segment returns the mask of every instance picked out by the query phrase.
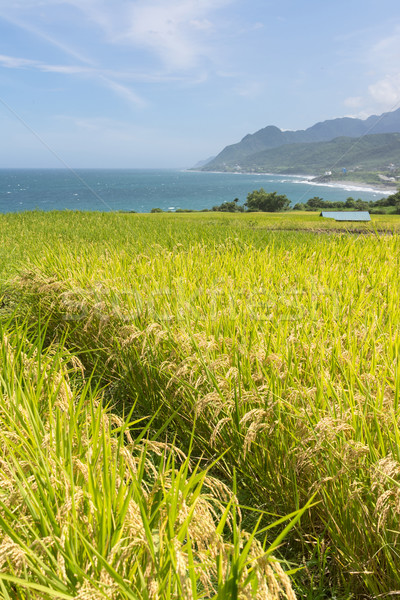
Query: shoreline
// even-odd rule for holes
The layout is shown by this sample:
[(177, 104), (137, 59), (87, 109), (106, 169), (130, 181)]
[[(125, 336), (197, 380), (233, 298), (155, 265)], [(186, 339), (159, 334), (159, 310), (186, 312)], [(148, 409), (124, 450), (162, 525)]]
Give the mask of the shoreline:
[(242, 171), (243, 172), (219, 171), (204, 171), (200, 169), (188, 169), (187, 171), (202, 173), (208, 173), (232, 175), (268, 176), (296, 179), (299, 180), (298, 183), (307, 184), (314, 186), (326, 187), (344, 189), (350, 191), (368, 192), (377, 194), (381, 193), (386, 196), (397, 192), (397, 185), (390, 188), (382, 182), (382, 184), (378, 183), (369, 184), (364, 182), (360, 182), (351, 180), (338, 180), (323, 182), (314, 181), (320, 176), (308, 174), (288, 174), (282, 173), (260, 172), (255, 173)]
[(382, 193), (385, 195), (389, 195), (397, 192), (397, 187), (389, 188), (383, 184), (382, 185), (378, 183), (370, 184), (364, 182), (360, 182), (347, 180), (338, 180), (327, 182), (319, 182), (311, 180), (310, 181), (306, 181), (312, 185), (328, 187), (334, 188), (335, 187), (343, 189), (347, 189), (350, 191), (361, 191), (376, 193)]

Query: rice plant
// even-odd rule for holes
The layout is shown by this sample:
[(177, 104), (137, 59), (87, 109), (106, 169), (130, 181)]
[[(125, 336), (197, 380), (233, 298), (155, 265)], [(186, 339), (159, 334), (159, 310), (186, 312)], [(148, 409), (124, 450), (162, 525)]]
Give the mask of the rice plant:
[[(105, 395), (116, 403), (113, 413), (137, 421), (150, 417), (149, 431), (153, 436), (162, 428), (168, 446), (199, 455), (215, 477), (231, 485), (237, 480), (237, 493), (253, 514), (263, 511), (263, 526), (269, 523), (267, 513), (278, 515), (295, 513), (315, 494), (315, 498), (278, 551), (302, 567), (294, 577), (301, 589), (316, 587), (315, 597), (332, 589), (356, 595), (381, 595), (399, 589), (398, 546), (399, 406), (399, 242), (396, 218), (379, 217), (363, 232), (321, 221), (315, 215), (79, 215), (23, 216), (37, 231), (38, 238), (17, 249), (18, 257), (5, 271), (7, 301), (34, 324), (44, 317), (48, 322), (47, 336), (78, 354), (87, 372), (108, 388)], [(47, 223), (47, 239), (40, 235), (40, 222)], [(3, 231), (6, 248), (13, 242)], [(26, 234), (26, 225), (13, 217)]]
[(147, 428), (127, 415), (123, 420), (102, 404), (101, 394), (85, 376), (81, 362), (61, 344), (45, 346), (46, 328), (36, 332), (24, 326), (3, 327), (0, 348), (1, 371), (0, 382), (0, 588), (3, 599), (71, 599), (75, 600), (185, 598), (295, 598), (290, 581), (279, 563), (271, 557), (272, 544), (264, 546), (255, 538), (256, 530), (248, 534), (241, 528), (239, 507), (231, 491), (175, 446), (149, 438)]

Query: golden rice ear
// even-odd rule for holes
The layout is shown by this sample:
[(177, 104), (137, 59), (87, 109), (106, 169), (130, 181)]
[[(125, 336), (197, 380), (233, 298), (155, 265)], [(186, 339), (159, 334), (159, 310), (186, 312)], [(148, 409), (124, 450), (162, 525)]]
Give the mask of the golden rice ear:
[[(215, 477), (199, 470), (199, 464), (193, 463), (175, 445), (141, 437), (137, 440), (126, 434), (124, 420), (103, 408), (98, 397), (87, 391), (83, 399), (71, 376), (81, 369), (69, 369), (69, 354), (61, 348), (47, 348), (47, 360), (34, 350), (29, 356), (19, 352), (17, 361), (12, 343), (7, 338), (3, 344), (7, 377), (17, 380), (23, 393), (18, 399), (17, 417), (10, 418), (12, 407), (7, 405), (7, 398), (0, 400), (0, 418), (3, 425), (0, 432), (2, 495), (0, 499), (0, 517), (7, 530), (7, 518), (17, 510), (19, 517), (7, 531), (0, 529), (0, 568), (7, 567), (22, 587), (32, 585), (31, 597), (40, 600), (34, 589), (39, 572), (42, 583), (56, 578), (67, 590), (71, 588), (71, 565), (79, 581), (73, 584), (74, 598), (118, 600), (124, 596), (124, 585), (137, 585), (136, 572), (142, 569), (146, 594), (158, 599), (164, 598), (166, 581), (170, 587), (170, 596), (184, 599), (197, 597), (198, 588), (210, 596), (218, 593), (218, 559), (229, 578), (231, 566), (243, 550), (251, 536), (240, 530), (241, 511), (228, 486)], [(279, 600), (287, 582), (272, 564), (274, 578), (260, 557), (264, 554), (259, 543), (252, 539), (248, 562), (243, 561), (242, 570), (236, 575), (239, 597), (263, 598), (259, 592), (254, 596), (254, 586), (266, 591), (272, 600)], [(224, 526), (231, 532), (238, 530), (235, 544), (221, 534)], [(26, 436), (21, 437), (18, 423), (26, 428)], [(236, 511), (227, 510), (233, 503)], [(37, 367), (43, 363), (43, 372)], [(43, 527), (49, 535), (43, 536)]]
[(0, 568), (3, 568), (9, 564), (12, 564), (14, 571), (17, 576), (21, 576), (28, 567), (27, 553), (20, 544), (16, 543), (12, 538), (6, 535), (1, 539), (0, 546)]
[[(121, 392), (121, 401), (131, 404), (137, 398), (136, 417), (154, 418), (152, 425), (169, 444), (166, 457), (174, 443), (185, 443), (205, 468), (222, 456), (214, 470), (231, 482), (234, 465), (238, 468), (243, 502), (253, 509), (286, 514), (305, 504), (314, 491), (317, 503), (303, 515), (284, 550), (290, 553), (301, 547), (301, 556), (290, 556), (296, 564), (305, 557), (307, 569), (296, 572), (296, 582), (306, 579), (337, 595), (379, 595), (398, 588), (398, 517), (399, 363), (398, 325), (400, 321), (399, 252), (399, 224), (382, 216), (372, 235), (360, 236), (325, 222), (311, 215), (254, 215), (226, 222), (212, 216), (177, 222), (168, 214), (162, 229), (138, 216), (133, 223), (120, 215), (28, 215), (2, 216), (2, 243), (13, 266), (13, 250), (26, 261), (17, 267), (31, 271), (6, 285), (19, 319), (29, 319), (33, 326), (48, 320), (46, 344), (67, 337), (67, 343), (78, 353), (86, 369), (70, 374), (63, 391), (58, 389), (53, 411), (74, 448), (82, 448), (74, 463), (75, 490), (84, 489), (91, 476), (85, 456), (97, 446), (90, 436), (90, 418), (73, 433), (74, 420), (68, 409), (70, 392), (75, 393), (74, 381), (93, 375)], [(116, 490), (143, 474), (143, 499), (171, 489), (174, 472), (164, 473), (165, 480), (153, 489), (163, 459), (155, 446), (149, 451), (153, 459), (142, 463), (135, 452), (144, 450), (130, 431), (125, 433), (124, 450), (115, 432), (105, 446), (108, 474), (118, 451), (125, 469), (113, 475), (112, 484)], [(20, 490), (14, 485), (15, 464), (1, 464), (0, 498), (8, 508), (22, 507)], [(44, 424), (42, 446), (48, 454), (48, 488), (60, 490), (53, 430)], [(25, 438), (8, 423), (1, 434), (4, 445), (0, 453), (25, 446)], [(39, 483), (28, 469), (32, 464), (26, 457), (18, 462), (27, 492), (37, 493)], [(4, 393), (4, 411), (11, 416), (19, 384), (14, 381)], [(31, 386), (41, 381), (40, 371), (21, 357), (24, 377), (31, 371)], [(83, 505), (66, 483), (65, 500), (69, 507), (76, 501), (78, 513)], [(52, 394), (57, 378), (47, 382), (38, 402)], [(21, 427), (31, 423), (29, 410), (21, 406), (19, 413)], [(208, 489), (218, 522), (217, 494)], [(29, 233), (23, 237), (23, 248), (15, 244), (19, 230)], [(100, 410), (99, 398), (91, 398), (92, 409)], [(228, 546), (221, 541), (225, 562), (229, 557)], [(99, 450), (92, 463), (101, 462), (103, 450)], [(80, 524), (92, 535), (89, 524), (82, 518)], [(175, 467), (183, 461), (175, 451)], [(103, 493), (108, 477), (97, 487)], [(181, 504), (181, 516), (186, 514), (187, 504)], [(106, 400), (114, 401), (112, 388)], [(103, 427), (110, 414), (100, 418)]]

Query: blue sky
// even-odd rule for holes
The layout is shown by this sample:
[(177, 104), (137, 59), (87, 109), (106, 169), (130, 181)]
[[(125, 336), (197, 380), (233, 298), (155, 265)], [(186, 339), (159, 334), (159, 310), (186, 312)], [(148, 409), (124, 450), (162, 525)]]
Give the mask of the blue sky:
[(239, 141), (243, 136), (271, 124), (284, 129), (302, 129), (322, 120), (344, 116), (365, 117), (400, 107), (400, 2), (394, 0), (198, 0), (0, 0), (0, 167), (58, 167), (64, 164), (74, 167), (190, 167), (199, 160), (218, 153), (225, 145)]

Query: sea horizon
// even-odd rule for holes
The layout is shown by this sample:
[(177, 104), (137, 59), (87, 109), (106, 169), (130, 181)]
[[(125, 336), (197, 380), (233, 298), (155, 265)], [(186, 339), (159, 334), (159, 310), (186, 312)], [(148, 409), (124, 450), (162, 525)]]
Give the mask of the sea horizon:
[(351, 182), (341, 182), (318, 183), (311, 181), (312, 175), (288, 175), (268, 173), (238, 173), (206, 172), (183, 168), (148, 168), (142, 169), (128, 168), (27, 168), (16, 167), (12, 168), (0, 168), (0, 213), (33, 210), (132, 211), (139, 212), (150, 212), (153, 207), (172, 212), (178, 209), (199, 210), (211, 209), (215, 205), (238, 198), (241, 204), (246, 201), (247, 194), (262, 187), (268, 191), (287, 195), (292, 206), (317, 195), (327, 201), (344, 201), (350, 196), (368, 201), (387, 196), (395, 191)]

